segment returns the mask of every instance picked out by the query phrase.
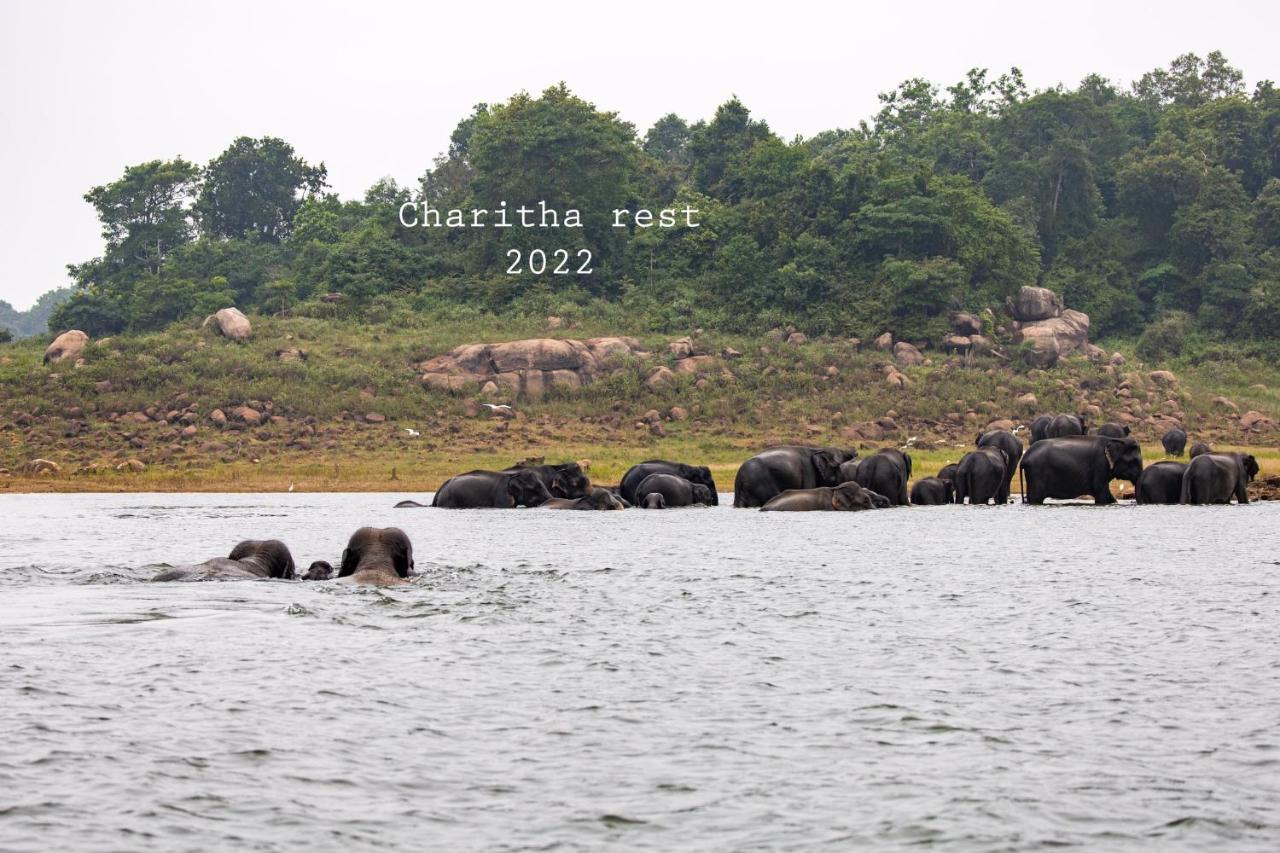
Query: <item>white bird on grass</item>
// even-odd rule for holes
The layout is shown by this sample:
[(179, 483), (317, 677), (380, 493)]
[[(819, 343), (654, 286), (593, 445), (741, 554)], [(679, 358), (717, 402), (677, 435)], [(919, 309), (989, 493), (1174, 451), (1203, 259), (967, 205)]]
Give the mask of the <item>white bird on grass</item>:
[(499, 404), (483, 403), (483, 405), (496, 414), (514, 414), (514, 410), (512, 406), (505, 404)]
[(422, 434), (420, 432), (414, 429), (410, 428), (404, 428), (404, 431), (411, 437), (418, 437)]

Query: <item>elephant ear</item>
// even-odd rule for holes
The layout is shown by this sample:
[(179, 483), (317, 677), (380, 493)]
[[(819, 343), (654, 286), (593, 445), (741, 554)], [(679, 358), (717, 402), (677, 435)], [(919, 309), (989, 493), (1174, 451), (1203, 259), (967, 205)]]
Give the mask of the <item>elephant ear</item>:
[(348, 576), (354, 573), (359, 561), (358, 554), (353, 553), (351, 548), (349, 547), (343, 551), (337, 576), (341, 578)]
[(835, 455), (828, 451), (816, 451), (812, 457), (812, 463), (817, 474), (819, 482), (823, 484), (833, 484), (838, 479), (839, 463), (836, 459)]
[(1256, 477), (1260, 470), (1259, 465), (1254, 455), (1250, 454), (1245, 456), (1244, 463), (1245, 470), (1248, 480), (1252, 480)]
[(558, 474), (551, 479), (548, 490), (554, 495), (567, 496), (569, 492), (565, 489), (563, 481)]
[(404, 579), (414, 572), (414, 564), (412, 546), (407, 534), (398, 528), (387, 528), (383, 533), (384, 540), (388, 542), (392, 557), (392, 564), (398, 576)]
[(1115, 466), (1114, 441), (1108, 438), (1104, 443), (1104, 455), (1109, 471), (1114, 471)]
[(847, 511), (852, 509), (852, 502), (847, 492), (843, 490), (836, 489), (832, 491), (831, 502), (831, 509), (837, 511)]

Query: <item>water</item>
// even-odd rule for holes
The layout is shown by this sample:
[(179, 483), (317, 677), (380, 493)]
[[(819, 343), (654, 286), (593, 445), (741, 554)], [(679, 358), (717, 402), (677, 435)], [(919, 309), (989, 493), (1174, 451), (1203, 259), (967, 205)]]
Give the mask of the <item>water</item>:
[[(0, 849), (796, 850), (933, 846), (956, 850), (1024, 849), (1063, 843), (1094, 849), (1275, 849), (1280, 832), (1280, 506), (916, 508), (860, 513), (765, 514), (732, 508), (614, 512), (392, 510), (400, 495), (15, 495), (0, 496)], [(348, 535), (362, 524), (399, 525), (412, 536), (420, 578), (411, 586), (376, 592), (329, 582), (143, 583), (160, 565), (224, 555), (239, 538), (284, 538), (300, 564), (338, 557)]]

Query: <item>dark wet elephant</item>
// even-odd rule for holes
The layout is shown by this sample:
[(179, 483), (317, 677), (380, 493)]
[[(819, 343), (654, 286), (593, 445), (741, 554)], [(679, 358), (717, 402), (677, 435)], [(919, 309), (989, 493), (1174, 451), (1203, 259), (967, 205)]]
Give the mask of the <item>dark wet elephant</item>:
[(1164, 433), (1161, 439), (1162, 446), (1167, 454), (1172, 456), (1179, 457), (1183, 455), (1185, 450), (1188, 438), (1187, 433), (1180, 428), (1172, 428)]
[(667, 509), (667, 504), (665, 499), (661, 492), (653, 492), (644, 495), (637, 507), (643, 509)]
[(311, 581), (328, 580), (334, 578), (335, 570), (329, 562), (325, 561), (314, 561), (309, 567), (306, 573), (302, 576), (302, 580)]
[(1024, 451), (1022, 443), (1013, 433), (1007, 430), (990, 430), (979, 435), (975, 442), (977, 448), (993, 447), (1004, 452), (1007, 461), (1005, 475), (1000, 492), (995, 497), (996, 503), (1003, 504), (1008, 502), (1010, 495), (1011, 482)]
[(1183, 476), (1187, 467), (1186, 463), (1171, 461), (1160, 461), (1144, 468), (1135, 487), (1135, 496), (1137, 504), (1160, 504), (1167, 505), (1180, 503)]
[(640, 506), (645, 507), (645, 499), (649, 494), (657, 493), (662, 495), (664, 502), (664, 508), (680, 507), (698, 505), (711, 505), (712, 495), (711, 489), (700, 483), (693, 483), (677, 475), (664, 473), (657, 473), (648, 475), (637, 487), (635, 493)]
[(950, 463), (939, 470), (937, 476), (939, 479), (950, 480), (953, 484), (958, 470), (958, 463)]
[(1098, 505), (1116, 503), (1108, 485), (1114, 478), (1136, 483), (1142, 471), (1141, 449), (1136, 440), (1130, 438), (1118, 439), (1099, 436), (1067, 436), (1045, 439), (1032, 445), (1023, 456), (1020, 469), (1025, 479), (1024, 501), (1041, 505), (1047, 498), (1070, 499), (1090, 494)]
[(912, 462), (910, 455), (905, 451), (895, 448), (885, 448), (862, 460), (856, 472), (856, 481), (865, 488), (880, 493), (889, 499), (892, 505), (904, 506), (909, 504), (908, 482), (911, 474)]
[(456, 476), (446, 481), (435, 494), (431, 506), (443, 508), (511, 508), (521, 506), (535, 507), (552, 497), (539, 474), (529, 469), (501, 472), (478, 470)]
[(362, 585), (387, 586), (405, 583), (414, 570), (413, 550), (408, 536), (398, 528), (384, 528), (362, 527), (352, 535), (344, 552), (338, 572), (338, 578), (347, 582)]
[(1031, 441), (1033, 444), (1048, 437), (1047, 432), (1049, 426), (1053, 420), (1053, 416), (1047, 415), (1040, 415), (1035, 418), (1030, 425)]
[(739, 469), (735, 479), (734, 507), (762, 507), (769, 499), (787, 489), (802, 489), (837, 485), (840, 465), (858, 457), (853, 449), (823, 448), (789, 445), (771, 447), (748, 459)]
[(542, 503), (539, 508), (548, 509), (573, 510), (597, 510), (601, 511), (616, 510), (621, 510), (625, 508), (623, 502), (606, 489), (596, 488), (588, 495), (578, 498), (562, 498), (554, 497)]
[(1184, 504), (1229, 504), (1234, 497), (1239, 504), (1249, 503), (1247, 485), (1259, 472), (1259, 466), (1253, 454), (1233, 453), (1209, 453), (1196, 456), (1188, 465), (1183, 477), (1180, 502)]
[(1116, 438), (1123, 438), (1131, 435), (1131, 428), (1127, 425), (1122, 425), (1110, 422), (1103, 425), (1097, 429), (1096, 434), (1102, 436)]
[(852, 511), (869, 510), (875, 508), (870, 493), (855, 482), (846, 482), (833, 487), (821, 487), (806, 489), (786, 490), (768, 501), (760, 511)]
[(837, 474), (837, 484), (849, 482), (856, 482), (858, 468), (862, 460), (858, 459), (854, 459), (843, 463), (839, 466)]
[(1208, 443), (1201, 441), (1197, 441), (1192, 446), (1189, 452), (1189, 457), (1194, 458), (1203, 454), (1212, 452), (1212, 448)]
[(954, 503), (954, 484), (952, 480), (935, 477), (919, 479), (911, 486), (910, 501), (912, 505), (941, 505)]
[(712, 496), (711, 505), (718, 505), (717, 488), (709, 468), (705, 466), (696, 466), (662, 460), (649, 460), (631, 467), (624, 475), (619, 486), (619, 494), (627, 503), (636, 504), (636, 488), (649, 474), (662, 473), (676, 475), (692, 483), (707, 486)]
[(179, 581), (203, 581), (252, 580), (268, 578), (291, 579), (295, 578), (295, 565), (288, 548), (280, 540), (246, 540), (237, 544), (226, 558), (214, 558), (199, 564), (175, 567), (163, 570), (151, 579), (156, 582)]
[[(999, 504), (1007, 502), (1007, 484), (1008, 456), (1001, 448), (985, 445), (965, 454), (959, 463), (955, 487), (955, 503), (963, 504), (967, 501), (973, 505), (985, 505), (992, 500)], [(999, 498), (1005, 494), (1004, 502)]]
[(518, 465), (503, 469), (502, 473), (516, 473), (522, 471), (532, 472), (541, 480), (547, 491), (552, 497), (567, 498), (576, 498), (586, 496), (592, 489), (589, 479), (577, 461), (552, 465)]
[(1045, 438), (1055, 438), (1080, 435), (1084, 435), (1088, 433), (1086, 416), (1082, 414), (1058, 414), (1052, 418), (1045, 430)]

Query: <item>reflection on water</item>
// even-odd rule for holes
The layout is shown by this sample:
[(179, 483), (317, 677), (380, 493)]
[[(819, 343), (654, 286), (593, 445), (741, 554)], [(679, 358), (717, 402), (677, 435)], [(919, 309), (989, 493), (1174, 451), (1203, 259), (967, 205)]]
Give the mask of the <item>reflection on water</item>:
[[(942, 844), (961, 851), (1043, 846), (1269, 849), (1280, 834), (1280, 535), (1280, 507), (916, 508), (856, 514), (765, 514), (728, 508), (628, 513), (392, 510), (400, 495), (0, 496), (0, 848), (7, 850), (379, 847), (413, 849), (758, 849)], [(335, 583), (263, 582), (152, 585), (142, 582), (160, 567), (225, 554), (240, 538), (283, 538), (300, 564), (339, 557), (347, 536), (362, 524), (402, 526), (413, 539), (420, 578), (395, 590), (354, 590)]]

